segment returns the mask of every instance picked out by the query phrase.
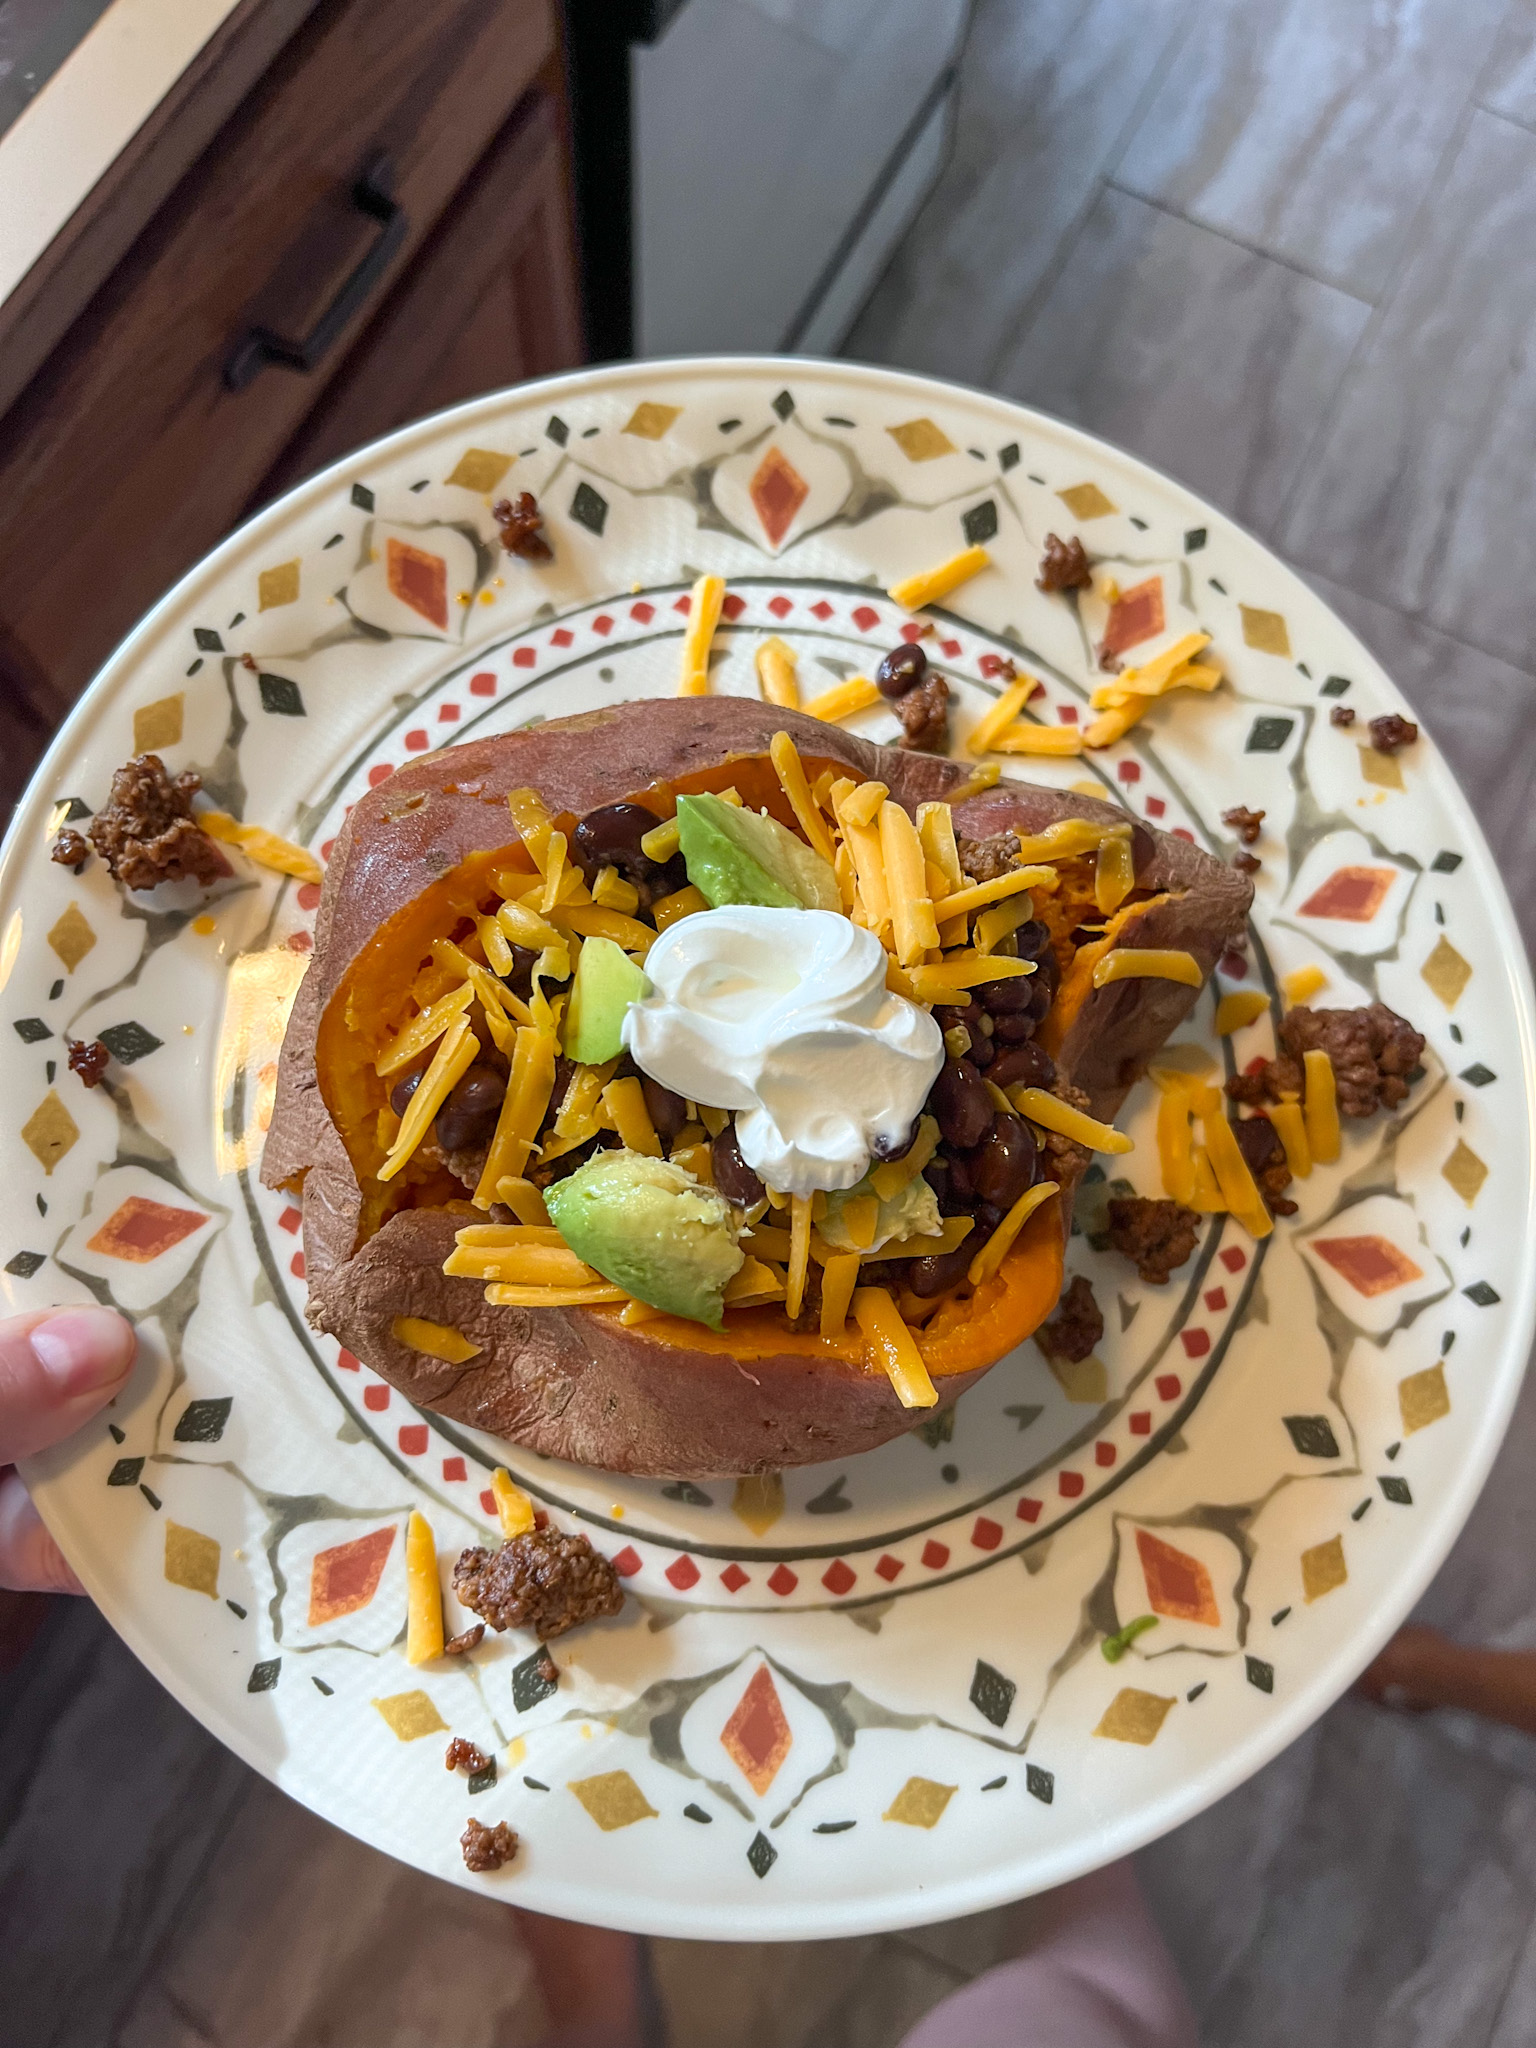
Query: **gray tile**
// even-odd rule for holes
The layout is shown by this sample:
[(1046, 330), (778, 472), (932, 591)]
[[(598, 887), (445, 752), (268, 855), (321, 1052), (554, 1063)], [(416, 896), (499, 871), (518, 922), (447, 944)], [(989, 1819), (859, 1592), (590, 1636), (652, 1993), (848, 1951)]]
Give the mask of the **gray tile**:
[(1536, 474), (1529, 457), (1536, 440), (1536, 362), (1529, 345), (1536, 308), (1536, 135), (1481, 111), (1474, 116), (1388, 309), (1352, 365), (1322, 450), (1310, 463), (1284, 527), (1285, 547), (1293, 558), (1341, 583), (1520, 665), (1531, 658), (1530, 593), (1536, 573)]
[(1536, 0), (1511, 0), (1509, 12), (1482, 83), (1481, 98), (1483, 106), (1536, 129)]
[(1507, 1985), (1526, 1952), (1536, 1874), (1536, 1792), (1446, 1742), (1435, 1725), (1348, 1701), (1242, 1789), (1140, 1856), (1143, 1879), (1200, 2016), (1202, 2039), (1253, 2048), (1427, 2048), (1482, 2048), (1490, 2041)]
[(1225, 0), (1200, 10), (1125, 154), (1117, 178), (1128, 187), (1351, 292), (1373, 299), (1381, 294), (1495, 40), (1507, 0), (1273, 0), (1260, 8), (1248, 0)]
[(1456, 640), (1437, 629), (1310, 573), (1314, 587), (1357, 633), (1410, 700), (1446, 756), (1485, 834), (1511, 895), (1528, 949), (1536, 950), (1536, 750), (1514, 742), (1536, 719), (1536, 677), (1502, 660)]
[(1063, 239), (1083, 216), (1187, 8), (1181, 0), (979, 0), (965, 54), (953, 158), (845, 344), (844, 354), (978, 383), (988, 383), (1020, 317), (1053, 262)]
[(998, 366), (997, 385), (1010, 395), (1072, 420), (1173, 473), (1261, 533), (1273, 527), (1369, 315), (1364, 304), (1112, 188), (1103, 194), (1032, 322)]
[[(654, 1976), (669, 2028), (669, 2048), (802, 2048), (826, 2038), (825, 2030), (843, 2008), (849, 1986), (877, 1970), (884, 1946), (880, 1937), (800, 1943), (729, 1944), (658, 1940), (650, 1944)], [(934, 1990), (932, 2003), (948, 1984)]]

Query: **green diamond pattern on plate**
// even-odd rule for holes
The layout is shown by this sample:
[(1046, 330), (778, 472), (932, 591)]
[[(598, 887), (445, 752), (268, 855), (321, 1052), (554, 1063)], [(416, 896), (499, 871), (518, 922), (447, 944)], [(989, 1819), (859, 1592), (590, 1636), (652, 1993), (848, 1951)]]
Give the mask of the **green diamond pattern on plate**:
[(1029, 1762), (1026, 1766), (1026, 1789), (1031, 1796), (1045, 1804), (1053, 1804), (1055, 1780), (1054, 1772)]
[(375, 509), (374, 493), (366, 486), (360, 483), (353, 483), (350, 494), (351, 503), (356, 507), (370, 513)]
[(1245, 1669), (1248, 1682), (1259, 1690), (1267, 1694), (1274, 1693), (1274, 1668), (1271, 1663), (1248, 1654), (1245, 1658)]
[(977, 1660), (969, 1693), (970, 1702), (984, 1718), (999, 1728), (1005, 1725), (1017, 1693), (1017, 1685), (985, 1660)]
[(558, 1678), (552, 1679), (546, 1675), (551, 1663), (547, 1650), (541, 1648), (515, 1666), (512, 1673), (512, 1696), (515, 1709), (520, 1713), (526, 1712), (557, 1690)]
[(1460, 1072), (1459, 1078), (1474, 1088), (1484, 1087), (1497, 1078), (1494, 1072), (1481, 1062), (1476, 1062)]
[(1501, 1295), (1487, 1282), (1481, 1280), (1466, 1287), (1462, 1291), (1467, 1298), (1479, 1306), (1485, 1307), (1490, 1306), (1500, 1301)]
[(600, 538), (603, 533), (609, 508), (607, 500), (584, 480), (578, 484), (569, 508), (571, 518)]
[(175, 1426), (174, 1441), (216, 1443), (221, 1439), (233, 1405), (233, 1397), (215, 1397), (193, 1400), (183, 1411)]
[(271, 1691), (277, 1686), (281, 1667), (281, 1658), (258, 1661), (253, 1667), (247, 1680), (246, 1691), (253, 1694)]
[(999, 526), (997, 506), (994, 500), (988, 499), (966, 511), (962, 519), (962, 528), (966, 542), (971, 546), (982, 545), (995, 538)]
[(262, 671), (258, 676), (258, 688), (263, 709), (270, 714), (286, 716), (305, 716), (306, 712), (299, 686), (293, 680), (274, 673)]
[(1294, 1415), (1282, 1418), (1296, 1450), (1303, 1456), (1330, 1459), (1340, 1456), (1339, 1446), (1329, 1419), (1325, 1416)]
[(110, 1469), (106, 1482), (108, 1486), (133, 1486), (138, 1484), (146, 1460), (142, 1457), (126, 1457), (116, 1461)]
[(37, 1017), (29, 1017), (14, 1021), (14, 1028), (24, 1043), (38, 1043), (54, 1035), (45, 1021)]
[(1343, 697), (1351, 687), (1351, 680), (1341, 675), (1329, 675), (1320, 688), (1320, 695), (1331, 698)]
[(760, 1830), (754, 1837), (746, 1852), (748, 1861), (754, 1873), (760, 1880), (766, 1877), (769, 1871), (778, 1858), (778, 1853)]
[(130, 1065), (161, 1048), (163, 1042), (136, 1021), (131, 1020), (122, 1024), (109, 1026), (97, 1035), (120, 1065)]
[(46, 1263), (46, 1254), (25, 1250), (17, 1253), (7, 1262), (4, 1269), (7, 1273), (20, 1278), (30, 1278)]
[(1295, 721), (1287, 717), (1265, 715), (1254, 719), (1243, 750), (1248, 753), (1278, 752), (1283, 749), (1294, 728)]
[(1396, 1475), (1383, 1475), (1378, 1481), (1383, 1497), (1390, 1502), (1400, 1505), (1411, 1505), (1413, 1498), (1408, 1482)]

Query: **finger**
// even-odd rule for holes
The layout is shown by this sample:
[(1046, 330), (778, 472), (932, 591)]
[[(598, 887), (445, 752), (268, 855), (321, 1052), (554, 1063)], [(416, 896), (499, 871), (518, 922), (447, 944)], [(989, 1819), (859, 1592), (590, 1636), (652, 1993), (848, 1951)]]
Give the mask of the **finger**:
[(79, 1594), (84, 1590), (42, 1522), (17, 1473), (9, 1471), (0, 1476), (0, 1587), (16, 1591), (50, 1591)]
[(132, 1365), (137, 1343), (132, 1326), (111, 1309), (89, 1305), (38, 1311), (0, 1321), (0, 1464), (8, 1464), (69, 1436), (121, 1387)]

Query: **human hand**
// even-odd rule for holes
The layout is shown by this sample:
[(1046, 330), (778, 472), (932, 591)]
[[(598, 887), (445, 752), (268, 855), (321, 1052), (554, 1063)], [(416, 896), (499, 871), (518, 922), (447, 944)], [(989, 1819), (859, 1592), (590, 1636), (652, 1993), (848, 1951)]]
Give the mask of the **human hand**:
[[(98, 1411), (124, 1384), (134, 1359), (137, 1341), (132, 1325), (112, 1310), (93, 1305), (43, 1309), (0, 1320), (0, 1468), (68, 1437)], [(81, 1586), (42, 1522), (15, 1470), (0, 1469), (0, 1587), (12, 1590), (82, 1592)]]

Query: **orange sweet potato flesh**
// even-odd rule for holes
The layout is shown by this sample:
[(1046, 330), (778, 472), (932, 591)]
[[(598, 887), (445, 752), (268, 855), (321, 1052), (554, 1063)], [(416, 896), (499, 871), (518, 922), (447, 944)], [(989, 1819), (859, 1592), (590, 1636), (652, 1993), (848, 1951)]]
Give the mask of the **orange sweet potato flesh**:
[[(505, 800), (511, 789), (535, 787), (553, 816), (575, 820), (605, 802), (728, 784), (792, 822), (765, 753), (775, 731), (788, 730), (813, 778), (823, 768), (883, 782), (908, 810), (962, 788), (970, 773), (961, 763), (883, 748), (805, 716), (740, 698), (637, 702), (450, 749), (401, 770), (357, 804), (338, 838), (327, 872), (312, 959), (285, 1038), (262, 1179), (303, 1195), (309, 1318), (418, 1403), (544, 1454), (611, 1470), (672, 1476), (741, 1474), (851, 1455), (910, 1428), (916, 1418), (851, 1338), (835, 1344), (787, 1330), (772, 1310), (731, 1317), (723, 1337), (669, 1317), (626, 1328), (615, 1310), (489, 1308), (481, 1284), (441, 1273), (465, 1214), (437, 1206), (402, 1207), (372, 1179), (383, 1090), (371, 1068), (377, 1046), (399, 1020), (400, 992), (431, 942), (484, 893), (492, 869), (525, 862)], [(1080, 1167), (1073, 1167), (1061, 1195), (1033, 1216), (996, 1275), (970, 1301), (942, 1303), (918, 1341), (945, 1404), (1039, 1326), (1059, 1296), (1066, 1220)], [(1184, 984), (1132, 980), (1081, 993), (1054, 1049), (1062, 1077), (1088, 1090), (1096, 1115), (1111, 1116), (1144, 1064), (1198, 997)], [(1251, 885), (1186, 842), (1137, 826), (1137, 886), (1159, 898), (1125, 918), (1122, 943), (1187, 948), (1207, 972), (1243, 926)], [(1110, 805), (1023, 784), (1003, 784), (957, 807), (956, 827), (968, 836), (1037, 831), (1062, 817), (1121, 817)], [(467, 1364), (450, 1365), (401, 1346), (391, 1326), (404, 1315), (452, 1325), (482, 1348)]]

